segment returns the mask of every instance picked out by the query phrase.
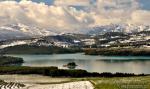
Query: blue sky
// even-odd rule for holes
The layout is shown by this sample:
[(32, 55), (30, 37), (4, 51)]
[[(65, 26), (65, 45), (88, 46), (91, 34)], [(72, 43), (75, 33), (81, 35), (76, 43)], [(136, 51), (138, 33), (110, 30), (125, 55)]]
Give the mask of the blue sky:
[(33, 0), (31, 1), (39, 2), (43, 2), (49, 5), (53, 3), (54, 0)]
[[(34, 2), (39, 2), (37, 3), (43, 2), (47, 4), (48, 5), (54, 4), (53, 3), (54, 0), (31, 0)], [(15, 0), (18, 1), (22, 1), (20, 0)]]
[(150, 10), (150, 0), (140, 0), (140, 2), (142, 6), (143, 9)]
[[(141, 6), (141, 8), (146, 10), (150, 10), (150, 0), (137, 0), (140, 2)], [(33, 0), (31, 1), (38, 2), (43, 2), (47, 4), (48, 5), (54, 4), (53, 3), (54, 0)], [(91, 2), (97, 1), (95, 0), (91, 0)]]
[[(150, 0), (138, 0), (136, 1), (140, 2), (141, 8), (142, 9), (146, 10), (150, 10)], [(31, 0), (34, 2), (39, 2), (37, 3), (43, 2), (48, 5), (52, 5), (54, 1), (55, 0)], [(91, 4), (92, 3), (96, 2), (96, 0), (90, 0)], [(21, 0), (17, 0), (15, 1), (19, 1)], [(0, 0), (3, 1), (5, 0)]]

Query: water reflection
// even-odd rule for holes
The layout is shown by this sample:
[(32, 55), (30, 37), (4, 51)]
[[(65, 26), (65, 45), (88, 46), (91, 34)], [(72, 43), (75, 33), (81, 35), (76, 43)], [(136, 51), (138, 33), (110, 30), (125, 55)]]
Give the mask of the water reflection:
[(11, 64), (5, 64), (5, 66), (22, 66), (24, 64), (22, 63), (15, 63)]

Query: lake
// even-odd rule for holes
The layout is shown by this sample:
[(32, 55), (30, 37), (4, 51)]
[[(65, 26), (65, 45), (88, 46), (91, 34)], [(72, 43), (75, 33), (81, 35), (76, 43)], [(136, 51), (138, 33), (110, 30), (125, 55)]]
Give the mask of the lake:
[(77, 68), (78, 69), (82, 69), (86, 70), (90, 72), (100, 72), (98, 73), (105, 72), (109, 72), (116, 73), (114, 72), (130, 73), (134, 73), (138, 74), (141, 73), (150, 74), (150, 56), (116, 56), (97, 56), (85, 55), (82, 53), (77, 53), (73, 54), (62, 54), (44, 55), (10, 55), (8, 56), (21, 57), (24, 59), (25, 63), (24, 62), (23, 66), (41, 66), (39, 67), (48, 66), (56, 66), (63, 69), (65, 69), (67, 68), (62, 66), (70, 62), (74, 62), (78, 65)]

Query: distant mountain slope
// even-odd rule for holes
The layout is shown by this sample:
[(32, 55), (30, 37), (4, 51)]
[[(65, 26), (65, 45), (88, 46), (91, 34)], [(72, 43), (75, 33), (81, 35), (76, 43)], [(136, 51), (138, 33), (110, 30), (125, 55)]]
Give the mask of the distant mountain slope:
[[(73, 32), (71, 32), (67, 30), (63, 30), (55, 28), (44, 29), (42, 28), (32, 26), (28, 26), (20, 23), (16, 24), (12, 24), (8, 25), (0, 26), (0, 41), (4, 40), (13, 39), (21, 39), (28, 38), (39, 37), (46, 36), (59, 35), (70, 33), (83, 34), (94, 35), (92, 34), (97, 35), (104, 34), (110, 32), (114, 32), (131, 33), (135, 33), (143, 31), (143, 32), (146, 31), (150, 31), (150, 26), (142, 25), (136, 26), (138, 25), (124, 24), (113, 24), (101, 26), (97, 26), (89, 28), (87, 26), (86, 29), (83, 29), (72, 31), (73, 29), (70, 30)], [(75, 36), (78, 40), (78, 36), (81, 37), (81, 35)], [(83, 36), (85, 35), (82, 35)]]
[(143, 31), (150, 31), (150, 26), (145, 25), (141, 25), (137, 26), (138, 25), (124, 24), (109, 24), (111, 25), (98, 26), (91, 28), (91, 30), (87, 33), (90, 34), (97, 34), (95, 35), (99, 34), (103, 34), (109, 32), (118, 32), (131, 33), (135, 33)]
[(2, 26), (0, 28), (0, 40), (14, 39), (29, 38), (33, 37), (37, 37), (51, 35), (57, 34), (51, 31), (52, 30), (41, 29), (37, 27), (31, 27), (21, 24), (10, 24), (12, 25), (8, 25)]

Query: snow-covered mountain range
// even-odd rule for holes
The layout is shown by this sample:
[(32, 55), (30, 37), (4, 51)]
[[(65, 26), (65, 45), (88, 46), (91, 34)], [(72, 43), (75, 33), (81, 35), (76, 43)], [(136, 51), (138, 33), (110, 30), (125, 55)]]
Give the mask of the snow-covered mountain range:
[(109, 24), (111, 25), (98, 26), (91, 28), (91, 30), (87, 33), (90, 34), (98, 34), (96, 35), (105, 33), (110, 32), (119, 32), (130, 33), (134, 33), (144, 31), (150, 31), (150, 25), (140, 25), (126, 24)]
[[(57, 30), (55, 29), (49, 28), (51, 29), (45, 29), (37, 27), (29, 26), (22, 24), (18, 23), (20, 24), (15, 24), (0, 26), (0, 42), (1, 40), (16, 39), (22, 39), (26, 38), (39, 37), (53, 35), (57, 35), (62, 33), (66, 34), (68, 32), (61, 32), (64, 30), (60, 30), (59, 33), (57, 28)], [(148, 26), (144, 25), (140, 25), (136, 26), (138, 25), (124, 24), (109, 24), (111, 25), (98, 26), (92, 27), (87, 29), (88, 32), (80, 31), (80, 29), (78, 33), (82, 33), (81, 32), (85, 34), (95, 34), (97, 35), (109, 32), (116, 32), (133, 33), (143, 31), (150, 31), (150, 25)], [(75, 31), (71, 33), (77, 32)], [(82, 28), (81, 30), (83, 30)]]

